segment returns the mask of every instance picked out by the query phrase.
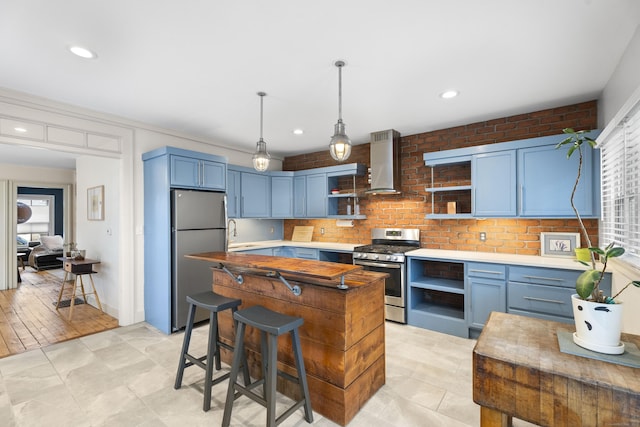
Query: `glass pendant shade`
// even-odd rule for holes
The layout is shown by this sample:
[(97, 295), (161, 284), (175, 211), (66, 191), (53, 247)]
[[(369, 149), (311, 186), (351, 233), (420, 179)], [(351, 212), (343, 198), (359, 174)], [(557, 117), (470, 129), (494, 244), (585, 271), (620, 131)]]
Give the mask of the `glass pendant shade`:
[(263, 138), (263, 99), (266, 93), (262, 92), (258, 92), (257, 95), (260, 96), (260, 138), (256, 145), (256, 151), (253, 155), (252, 159), (254, 170), (262, 172), (268, 169), (269, 164), (270, 160), (270, 156), (268, 152), (267, 153), (266, 143)]
[(330, 154), (333, 159), (341, 162), (347, 159), (350, 155), (352, 146), (349, 138), (345, 133), (344, 124), (340, 119), (335, 126), (335, 131), (333, 136), (330, 142)]
[(334, 134), (331, 139), (329, 147), (330, 147), (330, 153), (332, 158), (340, 162), (344, 161), (349, 158), (352, 146), (350, 140), (345, 132), (345, 126), (342, 120), (342, 86), (341, 71), (345, 64), (344, 61), (336, 61), (335, 65), (338, 69), (339, 75), (338, 98), (338, 109), (339, 113), (337, 122), (335, 125)]
[(256, 147), (256, 151), (253, 155), (252, 160), (254, 169), (261, 172), (267, 170), (270, 160), (270, 156), (266, 149), (266, 142), (261, 138), (257, 143)]

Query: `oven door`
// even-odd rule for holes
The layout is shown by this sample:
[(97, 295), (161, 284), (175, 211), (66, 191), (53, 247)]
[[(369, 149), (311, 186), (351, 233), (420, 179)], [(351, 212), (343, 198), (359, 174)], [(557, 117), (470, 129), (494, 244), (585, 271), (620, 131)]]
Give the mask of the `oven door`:
[(376, 262), (360, 260), (354, 260), (354, 265), (364, 266), (364, 270), (389, 274), (389, 277), (385, 281), (385, 304), (392, 305), (398, 307), (404, 308), (406, 299), (405, 294), (405, 274), (404, 263), (392, 263)]

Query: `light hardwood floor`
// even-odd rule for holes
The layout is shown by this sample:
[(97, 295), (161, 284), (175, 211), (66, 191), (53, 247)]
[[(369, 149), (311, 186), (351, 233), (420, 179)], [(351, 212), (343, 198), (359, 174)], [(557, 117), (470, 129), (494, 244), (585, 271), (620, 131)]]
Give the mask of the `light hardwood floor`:
[[(36, 272), (28, 266), (24, 271), (20, 270), (22, 281), (17, 289), (0, 291), (0, 358), (38, 348), (118, 327), (118, 320), (89, 305), (83, 304), (75, 306), (72, 320), (68, 320), (69, 308), (61, 308), (57, 311), (55, 307), (64, 274), (63, 269)], [(70, 297), (63, 295), (64, 300)]]

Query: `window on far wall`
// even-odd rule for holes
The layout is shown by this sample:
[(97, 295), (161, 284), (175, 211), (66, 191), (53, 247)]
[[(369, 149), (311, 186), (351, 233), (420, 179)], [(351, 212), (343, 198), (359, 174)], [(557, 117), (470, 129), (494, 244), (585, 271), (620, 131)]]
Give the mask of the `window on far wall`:
[(17, 224), (16, 232), (18, 236), (28, 241), (40, 241), (40, 236), (45, 235), (54, 235), (55, 205), (55, 198), (51, 195), (24, 195), (18, 194), (17, 201), (27, 205), (31, 208), (32, 212), (31, 218), (27, 221), (21, 224)]
[(601, 149), (602, 171), (602, 217), (600, 227), (600, 240), (603, 246), (609, 243), (614, 242), (626, 250), (623, 260), (640, 268), (640, 98), (636, 96), (635, 101), (629, 109), (621, 111), (621, 118), (614, 120), (611, 126), (616, 125), (602, 133), (603, 138), (598, 140)]

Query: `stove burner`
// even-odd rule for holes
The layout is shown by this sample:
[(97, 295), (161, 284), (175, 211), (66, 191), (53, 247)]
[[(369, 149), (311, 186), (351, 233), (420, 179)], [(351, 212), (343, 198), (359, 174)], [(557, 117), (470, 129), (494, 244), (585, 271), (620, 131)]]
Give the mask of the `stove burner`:
[(402, 245), (394, 245), (378, 244), (376, 245), (368, 245), (356, 247), (354, 248), (354, 252), (362, 252), (384, 254), (402, 254), (408, 251), (418, 249), (418, 246)]

